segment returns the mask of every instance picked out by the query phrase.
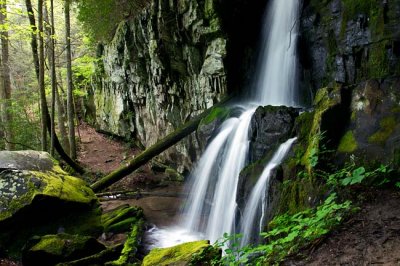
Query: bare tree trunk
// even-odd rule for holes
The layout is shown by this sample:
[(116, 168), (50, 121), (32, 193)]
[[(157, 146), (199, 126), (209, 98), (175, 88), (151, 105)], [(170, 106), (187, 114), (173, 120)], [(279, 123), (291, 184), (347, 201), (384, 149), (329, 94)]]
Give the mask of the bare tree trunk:
[[(11, 83), (9, 63), (9, 37), (8, 30), (6, 29), (1, 32), (2, 67), (2, 72), (1, 70), (2, 80), (3, 97), (2, 117), (3, 123), (5, 127), (4, 133), (6, 142), (5, 146), (7, 150), (13, 150), (15, 147), (13, 143), (12, 121), (11, 102)], [(0, 9), (5, 12), (0, 12), (0, 25), (4, 25), (7, 21), (7, 1), (3, 0), (0, 5)]]
[(38, 49), (37, 32), (36, 34), (37, 29), (35, 19), (34, 13), (32, 5), (31, 0), (25, 0), (25, 2), (32, 32), (31, 35), (31, 46), (33, 57), (35, 69), (36, 76), (39, 81), (39, 62)]
[(44, 43), (43, 32), (44, 34), (43, 27), (43, 0), (38, 0), (38, 8), (39, 42), (39, 88), (41, 107), (41, 119), (42, 119), (41, 123), (42, 125), (41, 130), (42, 130), (41, 134), (42, 150), (45, 151), (47, 150), (47, 132), (46, 128), (48, 116), (47, 118), (46, 114), (47, 106), (45, 90), (45, 82), (44, 77), (45, 79), (44, 73), (45, 69), (44, 54)]
[(57, 87), (55, 92), (56, 94), (56, 104), (58, 116), (57, 115), (58, 121), (58, 126), (60, 133), (61, 137), (61, 141), (63, 145), (63, 147), (66, 153), (69, 154), (70, 152), (69, 142), (65, 125), (65, 112), (61, 97), (60, 96), (58, 89)]
[(70, 33), (70, 0), (65, 0), (65, 5), (64, 9), (65, 15), (66, 47), (67, 71), (67, 111), (69, 131), (70, 153), (70, 157), (75, 160), (76, 157), (76, 152), (75, 133), (74, 116), (73, 95), (72, 72), (72, 63)]
[(54, 7), (53, 0), (50, 0), (50, 19), (47, 10), (47, 6), (45, 1), (45, 19), (47, 27), (46, 28), (48, 48), (48, 60), (50, 69), (51, 77), (51, 121), (50, 119), (51, 127), (50, 133), (51, 137), (51, 142), (50, 152), (53, 157), (54, 155), (55, 129), (55, 109), (57, 82), (56, 77), (55, 54), (55, 42), (54, 35), (55, 37), (54, 16)]

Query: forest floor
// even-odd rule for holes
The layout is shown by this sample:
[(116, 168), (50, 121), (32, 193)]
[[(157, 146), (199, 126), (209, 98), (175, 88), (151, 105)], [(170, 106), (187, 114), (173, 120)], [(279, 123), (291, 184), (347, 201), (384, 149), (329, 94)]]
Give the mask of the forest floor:
[[(128, 204), (132, 206), (138, 206), (143, 208), (147, 221), (158, 226), (166, 226), (175, 223), (175, 215), (179, 210), (181, 201), (178, 196), (182, 189), (182, 183), (167, 182), (169, 183), (162, 182), (165, 178), (165, 174), (152, 171), (148, 164), (110, 187), (110, 191), (142, 191), (151, 192), (153, 196), (141, 197), (137, 199), (112, 199), (102, 200), (102, 206), (105, 211), (113, 209), (123, 204)], [(126, 143), (98, 132), (87, 124), (82, 123), (79, 128), (80, 136), (80, 142), (78, 156), (79, 162), (100, 177), (116, 169), (136, 155), (140, 153), (140, 150), (131, 147)]]
[(366, 200), (361, 206), (359, 211), (337, 230), (328, 235), (322, 242), (308, 250), (304, 251), (300, 254), (301, 259), (297, 256), (285, 262), (284, 265), (389, 265), (400, 265), (400, 191), (393, 191), (379, 190), (365, 193)]

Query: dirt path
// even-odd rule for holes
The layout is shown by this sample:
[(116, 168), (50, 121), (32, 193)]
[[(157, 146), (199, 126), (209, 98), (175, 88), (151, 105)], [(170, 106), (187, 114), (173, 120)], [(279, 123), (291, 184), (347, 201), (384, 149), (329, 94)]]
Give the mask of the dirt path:
[(303, 255), (307, 258), (299, 261), (294, 259), (286, 262), (285, 265), (388, 265), (400, 265), (400, 193), (391, 191), (377, 191), (370, 195), (371, 200), (363, 205), (360, 211), (341, 228), (328, 237), (321, 245), (317, 247), (311, 253), (306, 251)]
[[(122, 164), (140, 152), (140, 150), (130, 148), (127, 144), (97, 132), (91, 127), (86, 124), (81, 124), (79, 130), (80, 130), (81, 142), (79, 146), (78, 159), (85, 167), (98, 174), (99, 177), (116, 169)], [(175, 220), (175, 216), (179, 211), (181, 203), (181, 199), (177, 197), (161, 197), (154, 196), (128, 200), (109, 200), (101, 202), (104, 210), (109, 210), (127, 203), (133, 206), (138, 206), (142, 207), (148, 222), (155, 224), (158, 226), (164, 226), (173, 224)], [(149, 165), (146, 165), (118, 182), (109, 189), (112, 191), (122, 191), (126, 190), (133, 191), (138, 190), (149, 191), (162, 194), (163, 193), (179, 194), (182, 190), (182, 184), (173, 182), (167, 183), (162, 181), (166, 176), (162, 173), (155, 173), (151, 170)]]
[(121, 163), (140, 151), (129, 148), (128, 145), (113, 139), (97, 132), (91, 127), (84, 123), (82, 123), (79, 128), (81, 140), (78, 152), (78, 160), (86, 167), (94, 172), (98, 172), (102, 174), (106, 174), (119, 167)]

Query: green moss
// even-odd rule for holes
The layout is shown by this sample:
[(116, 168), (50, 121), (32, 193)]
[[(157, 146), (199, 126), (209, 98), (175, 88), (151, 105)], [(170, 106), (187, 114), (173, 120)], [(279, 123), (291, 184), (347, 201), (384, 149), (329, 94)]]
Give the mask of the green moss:
[(173, 181), (183, 182), (184, 181), (184, 177), (177, 171), (175, 169), (171, 168), (170, 169), (169, 167), (165, 169), (165, 174), (167, 175), (168, 179), (168, 180)]
[(97, 197), (87, 184), (87, 183), (80, 179), (75, 177), (69, 176), (58, 167), (54, 167), (54, 171), (41, 172), (37, 171), (22, 171), (23, 175), (24, 181), (28, 188), (27, 192), (12, 200), (8, 204), (8, 208), (0, 213), (0, 221), (4, 220), (12, 216), (17, 211), (23, 207), (31, 203), (35, 197), (40, 196), (54, 197), (71, 202), (90, 204), (97, 202)]
[(38, 265), (44, 262), (46, 263), (42, 265), (54, 265), (61, 262), (72, 260), (94, 254), (105, 250), (105, 246), (92, 237), (66, 234), (51, 235), (47, 235), (30, 239), (24, 248), (24, 252), (23, 261), (29, 262), (29, 265)]
[(355, 139), (353, 131), (348, 131), (342, 138), (339, 145), (338, 150), (339, 152), (344, 153), (349, 153), (353, 152), (357, 149), (358, 145), (356, 139)]
[(384, 145), (389, 137), (391, 136), (397, 124), (396, 119), (394, 116), (390, 116), (381, 120), (380, 125), (380, 129), (375, 133), (368, 138), (368, 142), (370, 143)]
[(142, 265), (145, 266), (151, 266), (174, 265), (188, 265), (192, 258), (194, 253), (195, 254), (202, 251), (200, 250), (207, 248), (209, 245), (208, 241), (204, 240), (201, 241), (191, 242), (168, 248), (162, 248), (164, 249), (157, 248), (153, 249), (144, 259)]
[(211, 110), (211, 111), (206, 117), (202, 119), (201, 124), (203, 125), (207, 125), (211, 123), (217, 119), (224, 119), (228, 117), (230, 113), (230, 109), (222, 107), (216, 107)]
[(119, 259), (111, 263), (106, 264), (108, 265), (128, 265), (136, 260), (136, 256), (141, 239), (143, 232), (143, 227), (144, 223), (143, 220), (139, 220), (137, 223), (132, 226), (132, 229), (125, 243)]
[(297, 178), (297, 179), (284, 182), (279, 188), (280, 192), (280, 197), (279, 205), (277, 209), (277, 214), (282, 214), (286, 213), (293, 214), (299, 212), (308, 208), (312, 206), (312, 201), (309, 200), (316, 197), (314, 195), (320, 195), (323, 189), (317, 186), (314, 181), (308, 178)]
[(117, 233), (129, 231), (132, 225), (138, 221), (143, 218), (143, 210), (138, 207), (131, 207), (127, 204), (119, 207), (109, 212), (103, 214), (101, 218), (105, 233), (106, 232), (112, 232)]
[[(300, 163), (305, 166), (306, 170), (310, 173), (314, 165), (312, 161), (315, 154), (318, 154), (319, 149), (320, 137), (322, 133), (320, 128), (322, 120), (323, 114), (328, 110), (334, 106), (340, 103), (341, 99), (340, 91), (340, 87), (337, 86), (332, 88), (325, 88), (319, 89), (316, 95), (314, 102), (314, 111), (312, 115), (312, 121), (311, 117), (307, 117), (307, 123), (306, 128), (303, 129), (303, 134), (305, 134), (305, 138), (302, 140), (302, 144), (304, 147), (304, 152)], [(308, 127), (308, 133), (306, 132)]]

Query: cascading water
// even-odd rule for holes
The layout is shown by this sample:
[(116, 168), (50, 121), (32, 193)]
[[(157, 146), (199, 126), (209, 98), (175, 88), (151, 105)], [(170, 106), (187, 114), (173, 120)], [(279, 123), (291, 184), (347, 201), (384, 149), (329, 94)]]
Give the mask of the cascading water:
[(260, 105), (271, 105), (278, 106), (282, 105), (289, 106), (299, 106), (299, 99), (297, 93), (297, 62), (296, 47), (298, 35), (298, 19), (300, 0), (273, 0), (267, 10), (263, 26), (263, 39), (256, 76), (255, 89), (254, 87), (255, 101)]
[[(189, 192), (190, 196), (186, 204), (182, 226), (186, 232), (199, 233), (199, 238), (208, 239), (213, 242), (222, 237), (224, 233), (232, 234), (237, 231), (235, 227), (236, 196), (239, 174), (245, 165), (249, 146), (248, 133), (251, 119), (256, 107), (260, 105), (274, 105), (299, 106), (299, 101), (296, 94), (297, 74), (296, 75), (297, 66), (296, 47), (298, 26), (297, 22), (300, 0), (272, 0), (269, 6), (268, 11), (264, 20), (262, 42), (252, 98), (245, 104), (246, 106), (239, 118), (230, 119), (223, 123), (219, 133), (209, 145), (192, 174), (193, 181)], [(283, 145), (282, 149), (289, 149), (292, 141), (291, 139)], [(267, 165), (278, 165), (283, 158), (279, 158)], [(251, 211), (248, 220), (255, 219), (255, 211)], [(261, 200), (254, 197), (255, 205)], [(251, 230), (242, 226), (246, 233)], [(254, 192), (259, 197), (264, 193)], [(277, 152), (283, 156), (282, 152)], [(168, 246), (164, 244), (160, 246)]]
[(292, 138), (280, 145), (280, 146), (272, 158), (263, 171), (259, 179), (253, 189), (248, 200), (241, 224), (241, 228), (240, 231), (243, 236), (241, 240), (241, 247), (249, 244), (253, 229), (258, 227), (259, 231), (255, 233), (257, 236), (259, 232), (262, 232), (263, 222), (263, 215), (258, 215), (260, 216), (258, 221), (256, 221), (257, 217), (257, 212), (262, 214), (266, 212), (268, 207), (263, 204), (266, 200), (266, 194), (269, 188), (269, 182), (271, 175), (272, 170), (282, 163), (283, 160), (290, 149), (292, 145), (297, 138)]

